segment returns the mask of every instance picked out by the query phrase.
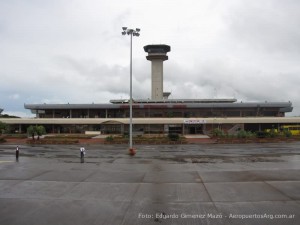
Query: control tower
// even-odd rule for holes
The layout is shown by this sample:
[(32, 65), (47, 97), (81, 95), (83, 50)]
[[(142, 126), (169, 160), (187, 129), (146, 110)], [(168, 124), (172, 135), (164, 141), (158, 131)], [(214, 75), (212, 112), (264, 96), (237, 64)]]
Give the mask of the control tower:
[(151, 73), (152, 73), (151, 77), (152, 81), (152, 88), (151, 99), (154, 100), (162, 100), (163, 98), (163, 61), (168, 60), (167, 52), (170, 52), (171, 48), (167, 45), (158, 44), (156, 45), (150, 45), (144, 46), (144, 50), (148, 53), (148, 56), (146, 56), (147, 60), (151, 61), (152, 63)]

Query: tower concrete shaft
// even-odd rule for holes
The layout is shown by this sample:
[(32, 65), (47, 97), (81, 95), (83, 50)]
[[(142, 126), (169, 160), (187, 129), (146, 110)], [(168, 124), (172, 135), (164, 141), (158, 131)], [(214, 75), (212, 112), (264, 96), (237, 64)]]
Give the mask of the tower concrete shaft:
[(146, 45), (148, 46), (144, 46), (144, 51), (148, 53), (148, 56), (146, 56), (147, 60), (151, 61), (152, 64), (151, 69), (152, 88), (151, 97), (152, 100), (162, 100), (163, 98), (163, 61), (168, 60), (168, 56), (166, 55), (170, 50), (170, 46), (166, 45)]

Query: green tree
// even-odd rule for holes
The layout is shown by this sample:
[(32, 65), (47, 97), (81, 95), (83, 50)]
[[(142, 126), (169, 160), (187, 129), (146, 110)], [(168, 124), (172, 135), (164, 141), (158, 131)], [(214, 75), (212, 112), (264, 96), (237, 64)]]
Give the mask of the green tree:
[(7, 125), (4, 123), (0, 121), (0, 134), (1, 136), (3, 132), (4, 134), (4, 132), (7, 128)]
[(37, 138), (39, 141), (39, 137), (44, 134), (46, 134), (46, 131), (44, 126), (40, 125), (36, 125), (35, 127), (35, 131), (38, 137)]
[(30, 137), (31, 135), (33, 140), (35, 139), (34, 136), (36, 132), (35, 130), (35, 126), (31, 125), (27, 128), (27, 133)]

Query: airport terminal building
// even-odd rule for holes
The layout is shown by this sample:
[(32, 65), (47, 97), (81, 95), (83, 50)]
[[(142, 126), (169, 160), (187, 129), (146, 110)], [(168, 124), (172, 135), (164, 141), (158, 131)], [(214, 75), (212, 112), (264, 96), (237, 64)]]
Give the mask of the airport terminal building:
[[(149, 54), (145, 57), (151, 62), (151, 78), (152, 82), (151, 93), (151, 99), (133, 99), (133, 132), (139, 134), (159, 134), (178, 133), (183, 135), (190, 134), (208, 134), (215, 128), (219, 128), (228, 133), (234, 133), (241, 129), (255, 131), (273, 128), (277, 129), (286, 124), (300, 124), (300, 117), (285, 117), (286, 113), (293, 111), (292, 102), (239, 102), (235, 99), (168, 99), (169, 93), (163, 91), (163, 61), (168, 59), (167, 53), (171, 48), (167, 45), (148, 45), (143, 48)], [(26, 104), (23, 106), (37, 116), (33, 119), (18, 119), (2, 121), (11, 124), (20, 132), (25, 132), (28, 125), (35, 124), (41, 124), (45, 126), (48, 133), (83, 133), (87, 131), (96, 131), (102, 134), (124, 134), (128, 133), (129, 127), (129, 100), (123, 99), (118, 100), (112, 100), (106, 104)]]
[[(278, 124), (274, 123), (266, 124), (237, 122), (237, 118), (246, 120), (250, 118), (262, 119), (271, 118), (276, 119), (284, 117), (286, 112), (292, 111), (292, 104), (288, 102), (238, 103), (233, 99), (177, 100), (172, 100), (150, 101), (136, 100), (133, 104), (133, 131), (137, 133), (149, 134), (154, 133), (159, 134), (164, 133), (195, 134), (208, 134), (213, 128), (218, 127), (230, 132), (234, 132), (239, 129), (256, 130), (271, 128), (276, 124), (276, 129)], [(37, 121), (65, 121), (65, 124), (56, 124), (52, 126), (47, 126), (49, 131), (56, 133), (91, 131), (100, 131), (104, 134), (123, 134), (128, 132), (129, 116), (129, 106), (128, 102), (114, 100), (109, 104), (26, 104), (25, 108), (29, 109), (36, 114)], [(76, 121), (81, 124), (69, 124), (70, 121)], [(87, 124), (82, 124), (85, 120)]]

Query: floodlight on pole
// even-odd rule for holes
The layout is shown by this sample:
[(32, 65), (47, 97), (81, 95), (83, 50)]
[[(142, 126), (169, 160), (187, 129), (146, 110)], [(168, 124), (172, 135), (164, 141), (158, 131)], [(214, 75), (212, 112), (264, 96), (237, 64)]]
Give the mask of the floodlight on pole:
[(135, 155), (136, 151), (133, 147), (132, 134), (132, 36), (137, 36), (137, 38), (140, 34), (139, 35), (140, 30), (139, 28), (133, 29), (125, 27), (122, 27), (123, 33), (122, 31), (122, 35), (130, 35), (130, 102), (130, 113), (129, 130), (129, 154), (131, 155)]

